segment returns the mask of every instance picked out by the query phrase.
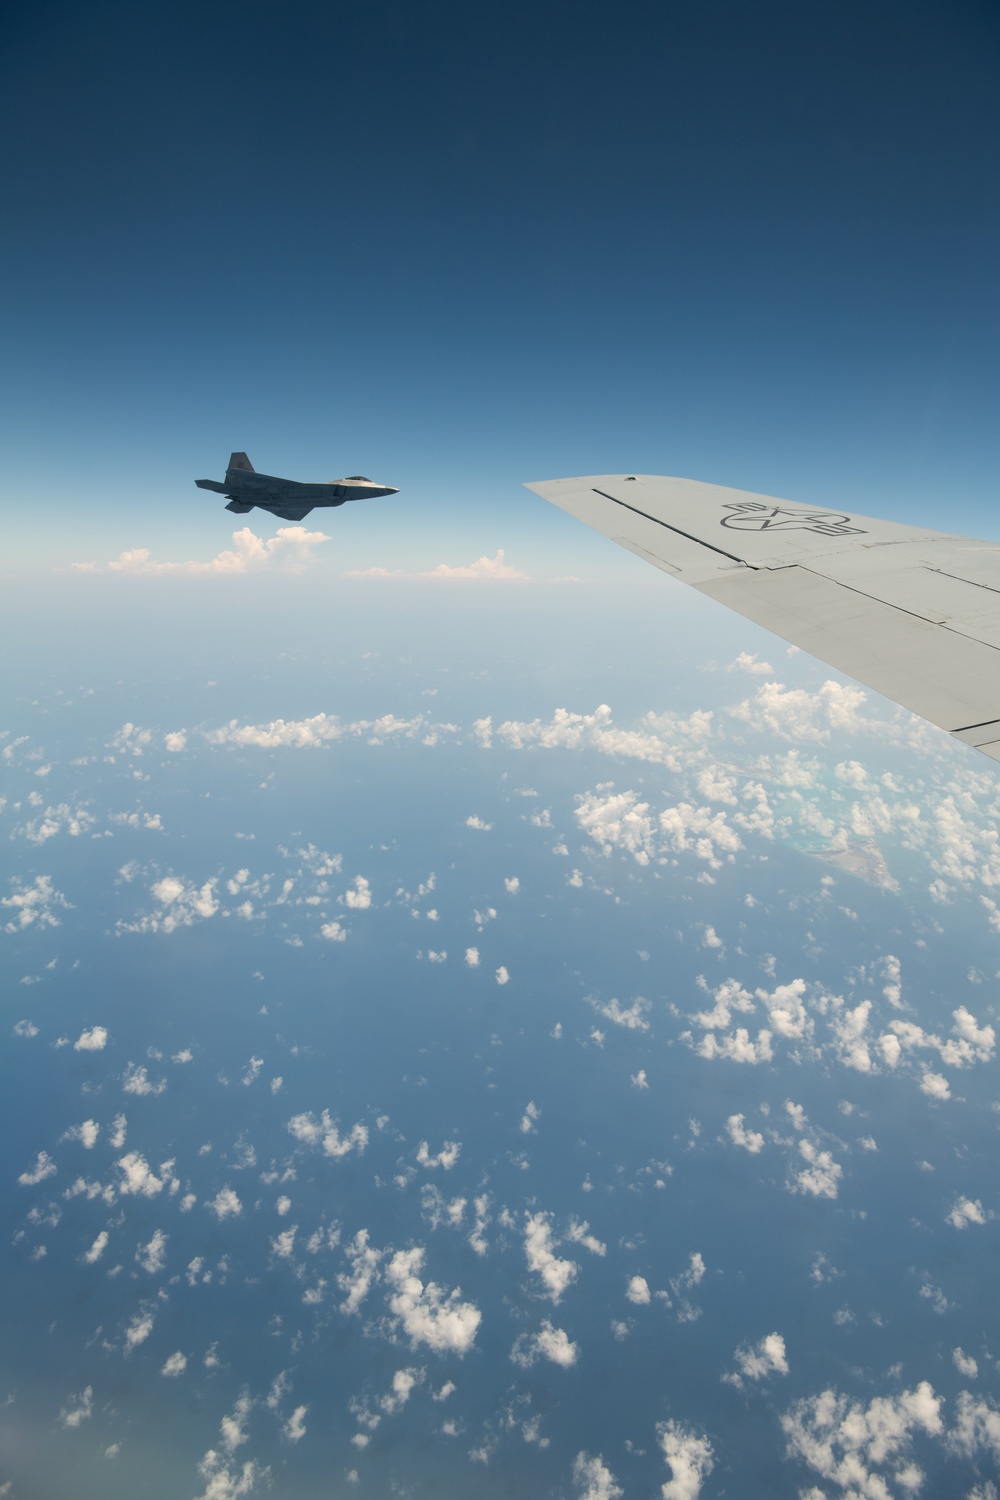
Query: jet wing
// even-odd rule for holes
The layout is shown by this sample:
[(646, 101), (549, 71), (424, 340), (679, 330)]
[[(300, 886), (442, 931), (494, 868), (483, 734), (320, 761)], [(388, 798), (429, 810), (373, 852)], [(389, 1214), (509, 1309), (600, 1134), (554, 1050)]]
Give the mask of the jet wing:
[(302, 520), (314, 508), (310, 503), (280, 505), (267, 503), (258, 500), (256, 503), (259, 508), (264, 509), (276, 516), (287, 520), (298, 521)]
[(1000, 545), (679, 478), (641, 475), (604, 475), (531, 483), (527, 487), (646, 560), (1000, 761)]

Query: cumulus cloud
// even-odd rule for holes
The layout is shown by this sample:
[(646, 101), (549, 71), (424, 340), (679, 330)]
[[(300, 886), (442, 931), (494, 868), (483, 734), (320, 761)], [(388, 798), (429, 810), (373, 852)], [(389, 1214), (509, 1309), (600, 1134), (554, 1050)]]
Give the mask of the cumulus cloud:
[(624, 1007), (613, 997), (606, 1005), (594, 1004), (600, 1014), (617, 1025), (630, 1030), (649, 1031), (649, 1022), (647, 1017), (651, 1007), (649, 1002), (641, 996), (635, 999), (630, 1006)]
[(56, 1164), (46, 1151), (40, 1151), (37, 1155), (34, 1165), (20, 1174), (17, 1181), (23, 1186), (34, 1186), (56, 1173), (57, 1169)]
[(159, 1167), (160, 1174), (158, 1178), (144, 1157), (139, 1152), (130, 1152), (121, 1158), (116, 1164), (122, 1174), (122, 1179), (118, 1185), (120, 1194), (148, 1197), (157, 1196), (171, 1179), (174, 1163), (170, 1160)]
[(126, 1328), (124, 1339), (124, 1352), (127, 1357), (132, 1351), (147, 1340), (152, 1331), (154, 1323), (154, 1314), (147, 1309), (142, 1309), (132, 1317)]
[(154, 883), (149, 890), (157, 904), (157, 909), (131, 922), (119, 921), (117, 931), (138, 933), (155, 932), (171, 933), (181, 927), (186, 927), (210, 918), (218, 912), (220, 904), (215, 893), (218, 883), (217, 878), (211, 878), (199, 886), (183, 878), (169, 875)]
[(774, 1374), (787, 1375), (789, 1371), (784, 1338), (779, 1334), (774, 1332), (765, 1336), (756, 1345), (742, 1344), (735, 1351), (736, 1370), (723, 1375), (723, 1380), (740, 1388), (748, 1381), (759, 1382)]
[(158, 1095), (164, 1092), (167, 1086), (166, 1079), (161, 1079), (155, 1082), (151, 1081), (145, 1066), (137, 1065), (130, 1061), (126, 1066), (123, 1076), (122, 1088), (124, 1092), (140, 1096)]
[(834, 1159), (829, 1151), (821, 1150), (807, 1138), (799, 1141), (799, 1153), (806, 1164), (797, 1170), (793, 1167), (789, 1184), (791, 1191), (833, 1199), (838, 1196), (838, 1184), (843, 1175), (843, 1169)]
[(752, 1154), (759, 1154), (765, 1144), (764, 1137), (761, 1133), (746, 1128), (743, 1114), (735, 1114), (728, 1117), (726, 1124), (728, 1134), (731, 1141), (736, 1145), (745, 1149)]
[(435, 1168), (440, 1167), (446, 1170), (450, 1170), (454, 1167), (462, 1148), (460, 1142), (448, 1141), (444, 1142), (440, 1151), (432, 1155), (427, 1141), (421, 1141), (416, 1154), (416, 1158), (419, 1164), (428, 1168)]
[(574, 1459), (573, 1480), (579, 1491), (579, 1500), (620, 1500), (624, 1493), (611, 1471), (604, 1463), (601, 1455), (592, 1456), (581, 1450)]
[(15, 878), (10, 882), (14, 889), (12, 896), (0, 898), (0, 905), (12, 911), (13, 915), (5, 925), (5, 932), (12, 933), (22, 931), (34, 925), (41, 927), (54, 927), (61, 924), (53, 908), (70, 909), (70, 904), (61, 892), (53, 888), (51, 876), (39, 875), (30, 886)]
[(693, 1429), (678, 1421), (670, 1420), (657, 1425), (657, 1435), (665, 1459), (671, 1471), (671, 1479), (661, 1486), (662, 1500), (695, 1500), (700, 1495), (703, 1481), (714, 1467), (714, 1452), (707, 1436), (697, 1434)]
[(283, 1427), (283, 1434), (286, 1440), (292, 1443), (297, 1443), (305, 1434), (307, 1430), (305, 1423), (305, 1418), (309, 1409), (307, 1405), (298, 1405), (293, 1411)]
[(100, 1126), (94, 1121), (89, 1119), (79, 1124), (68, 1128), (60, 1139), (65, 1140), (78, 1141), (88, 1150), (93, 1148), (99, 1136)]
[(635, 1275), (630, 1278), (626, 1291), (626, 1298), (635, 1305), (645, 1305), (651, 1302), (651, 1293), (647, 1280), (640, 1275)]
[(319, 1146), (328, 1157), (341, 1158), (353, 1151), (362, 1154), (368, 1145), (369, 1135), (367, 1126), (359, 1121), (344, 1134), (333, 1121), (328, 1110), (324, 1109), (318, 1119), (313, 1113), (301, 1113), (288, 1121), (287, 1129), (299, 1143), (314, 1147)]
[(495, 979), (497, 984), (502, 986), (508, 984), (510, 977), (509, 971), (506, 966), (502, 965), (495, 970)]
[(242, 1204), (234, 1190), (227, 1186), (221, 1189), (214, 1198), (206, 1202), (206, 1207), (212, 1211), (220, 1222), (227, 1218), (239, 1216), (242, 1212)]
[(358, 1313), (379, 1273), (378, 1269), (383, 1253), (370, 1245), (368, 1231), (362, 1228), (344, 1250), (351, 1267), (350, 1272), (337, 1274), (338, 1287), (347, 1294), (340, 1306), (342, 1311), (349, 1314)]
[(511, 1360), (521, 1368), (529, 1368), (540, 1358), (544, 1358), (564, 1368), (568, 1368), (575, 1364), (579, 1356), (578, 1346), (571, 1341), (564, 1330), (555, 1327), (546, 1319), (536, 1334), (522, 1334), (516, 1341), (511, 1352)]
[(88, 1030), (84, 1030), (74, 1044), (74, 1049), (80, 1051), (97, 1051), (102, 1050), (107, 1046), (108, 1032), (104, 1026), (96, 1026)]
[(354, 910), (365, 910), (371, 908), (372, 900), (369, 882), (365, 877), (360, 875), (354, 878), (353, 886), (345, 892), (343, 898), (345, 905)]
[(135, 1259), (148, 1274), (156, 1274), (164, 1268), (166, 1261), (166, 1235), (161, 1229), (157, 1229), (147, 1244), (139, 1246), (135, 1254)]
[(347, 571), (343, 576), (349, 578), (388, 579), (475, 580), (515, 581), (528, 579), (529, 575), (515, 568), (506, 562), (504, 549), (499, 549), (494, 557), (483, 556), (469, 565), (450, 565), (442, 562), (429, 571), (410, 571), (374, 566), (367, 569)]
[(95, 563), (77, 563), (72, 565), (78, 572), (109, 572), (125, 575), (224, 575), (241, 574), (271, 569), (301, 569), (310, 561), (317, 547), (330, 539), (326, 534), (295, 525), (279, 528), (275, 536), (265, 541), (246, 526), (232, 533), (233, 547), (218, 554), (209, 561), (156, 561), (151, 557), (149, 549), (140, 547), (123, 551), (118, 558), (100, 566)]
[(425, 1343), (437, 1352), (449, 1352), (464, 1355), (473, 1345), (482, 1315), (473, 1303), (460, 1301), (460, 1287), (447, 1294), (433, 1282), (424, 1283), (420, 1275), (426, 1254), (420, 1247), (413, 1248), (396, 1252), (386, 1267), (385, 1280), (390, 1289), (387, 1299), (391, 1313), (398, 1319), (413, 1348)]
[(529, 1270), (538, 1276), (542, 1284), (543, 1292), (553, 1303), (558, 1303), (567, 1289), (576, 1279), (579, 1273), (579, 1267), (575, 1261), (555, 1256), (556, 1243), (551, 1226), (551, 1216), (543, 1212), (525, 1215), (525, 1254)]
[(187, 1364), (187, 1358), (181, 1351), (177, 1351), (168, 1357), (161, 1369), (160, 1374), (169, 1378), (177, 1378), (185, 1371)]
[(64, 1426), (70, 1428), (76, 1428), (91, 1417), (93, 1412), (93, 1390), (91, 1386), (87, 1386), (83, 1392), (70, 1398), (71, 1402), (75, 1404), (61, 1411), (59, 1415)]
[[(890, 1494), (886, 1481), (907, 1467), (914, 1434), (920, 1431), (934, 1437), (942, 1434), (941, 1402), (926, 1380), (896, 1396), (876, 1397), (866, 1406), (831, 1389), (796, 1402), (781, 1419), (790, 1455), (799, 1459), (823, 1479), (839, 1486), (846, 1493), (871, 1496)], [(913, 1465), (913, 1478), (919, 1482), (923, 1477)]]
[(102, 1256), (107, 1246), (109, 1238), (108, 1231), (102, 1230), (97, 1236), (88, 1250), (84, 1252), (83, 1259), (86, 1264), (95, 1264)]
[(971, 1224), (978, 1225), (985, 1225), (986, 1217), (980, 1199), (972, 1200), (963, 1196), (959, 1196), (946, 1217), (947, 1222), (957, 1229), (962, 1229)]

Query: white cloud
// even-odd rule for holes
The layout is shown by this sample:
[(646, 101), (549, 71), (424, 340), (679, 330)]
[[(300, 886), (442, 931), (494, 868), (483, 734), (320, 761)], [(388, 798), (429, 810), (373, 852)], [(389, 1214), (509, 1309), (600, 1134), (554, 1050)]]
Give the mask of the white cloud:
[(162, 1191), (173, 1168), (173, 1161), (163, 1164), (160, 1169), (161, 1176), (157, 1177), (144, 1157), (139, 1152), (130, 1152), (117, 1161), (117, 1165), (123, 1176), (123, 1180), (119, 1185), (119, 1191), (124, 1195), (154, 1197)]
[(630, 1081), (632, 1086), (637, 1089), (648, 1089), (649, 1086), (645, 1069), (640, 1069), (636, 1074), (630, 1075)]
[(383, 1253), (370, 1245), (368, 1231), (362, 1228), (355, 1236), (353, 1240), (345, 1249), (345, 1254), (351, 1265), (351, 1273), (338, 1273), (337, 1282), (341, 1290), (347, 1293), (345, 1300), (340, 1304), (341, 1310), (349, 1314), (358, 1312), (378, 1274), (378, 1267)]
[(270, 1470), (258, 1464), (257, 1460), (247, 1460), (240, 1466), (230, 1467), (226, 1458), (214, 1449), (209, 1449), (199, 1463), (198, 1470), (201, 1477), (207, 1481), (206, 1490), (195, 1500), (233, 1500), (250, 1494), (269, 1478)]
[(56, 1173), (57, 1169), (56, 1164), (46, 1151), (40, 1151), (37, 1155), (34, 1165), (19, 1175), (18, 1182), (25, 1186), (34, 1186)]
[(247, 1441), (249, 1436), (245, 1426), (250, 1414), (252, 1403), (248, 1392), (244, 1391), (236, 1401), (233, 1411), (222, 1419), (220, 1428), (223, 1444), (230, 1453)]
[(801, 689), (788, 689), (778, 682), (764, 683), (754, 696), (729, 711), (732, 716), (759, 731), (763, 730), (787, 741), (823, 743), (829, 740), (831, 729), (843, 734), (859, 733), (870, 725), (860, 712), (867, 696), (860, 690), (829, 680), (814, 694)]
[(920, 1431), (932, 1436), (942, 1435), (941, 1402), (927, 1381), (896, 1396), (876, 1397), (865, 1407), (830, 1388), (815, 1396), (797, 1401), (781, 1419), (790, 1454), (812, 1468), (821, 1478), (838, 1485), (847, 1494), (876, 1497), (890, 1495), (887, 1480), (898, 1475), (910, 1453), (914, 1433)]
[(472, 814), (466, 818), (466, 826), (479, 831), (490, 831), (494, 827), (493, 823), (485, 821), (476, 814)]
[(130, 1321), (125, 1331), (124, 1344), (124, 1352), (127, 1356), (148, 1338), (154, 1325), (154, 1316), (150, 1311), (143, 1309), (136, 1313)]
[(793, 1170), (790, 1188), (793, 1192), (799, 1191), (813, 1196), (833, 1199), (837, 1197), (839, 1181), (843, 1174), (843, 1169), (833, 1158), (829, 1151), (820, 1150), (808, 1138), (799, 1141), (799, 1153), (807, 1164), (798, 1171)]
[(333, 920), (323, 924), (320, 929), (321, 935), (325, 940), (341, 942), (346, 941), (347, 931), (338, 920)]
[(164, 741), (165, 749), (171, 753), (180, 753), (186, 748), (187, 742), (187, 733), (183, 730), (169, 732), (164, 735)]
[[(1000, 1461), (1000, 1412), (994, 1402), (976, 1398), (969, 1392), (961, 1391), (956, 1400), (956, 1422), (947, 1439), (950, 1450), (971, 1458), (982, 1448), (990, 1452), (994, 1462)], [(983, 1500), (996, 1500), (996, 1491), (991, 1485), (992, 1495), (986, 1489), (982, 1492)]]
[(651, 1302), (651, 1293), (647, 1280), (639, 1275), (635, 1275), (630, 1278), (626, 1291), (626, 1298), (635, 1305), (645, 1305)]
[(309, 1409), (307, 1405), (299, 1405), (293, 1411), (283, 1428), (283, 1433), (287, 1441), (294, 1443), (299, 1442), (306, 1432), (305, 1418)]
[(164, 1092), (167, 1086), (166, 1080), (162, 1079), (154, 1083), (149, 1079), (147, 1068), (130, 1062), (126, 1065), (122, 1086), (125, 1092), (140, 1096), (158, 1095)]
[(745, 1127), (743, 1114), (735, 1114), (728, 1117), (726, 1123), (728, 1135), (734, 1144), (745, 1149), (752, 1154), (759, 1154), (764, 1145), (764, 1136), (760, 1133)]
[(70, 904), (62, 894), (54, 888), (50, 876), (42, 875), (36, 877), (32, 885), (28, 886), (16, 879), (10, 880), (15, 892), (9, 897), (0, 899), (0, 905), (13, 911), (15, 915), (5, 924), (5, 931), (12, 933), (23, 930), (33, 925), (40, 927), (54, 927), (60, 925), (59, 919), (54, 915), (53, 907), (70, 909)]
[(266, 541), (254, 534), (247, 525), (232, 533), (233, 548), (219, 553), (211, 561), (159, 562), (152, 559), (148, 548), (135, 548), (124, 551), (117, 558), (100, 567), (92, 563), (71, 565), (77, 570), (86, 572), (107, 571), (127, 575), (224, 575), (241, 574), (275, 568), (300, 569), (311, 559), (315, 548), (330, 539), (326, 534), (297, 525), (279, 528), (276, 535)]
[(759, 660), (756, 654), (752, 654), (742, 651), (726, 668), (726, 672), (742, 671), (752, 675), (772, 675), (774, 670), (768, 662)]
[(158, 910), (139, 917), (133, 922), (118, 921), (117, 930), (124, 932), (159, 932), (170, 933), (182, 927), (190, 926), (199, 921), (209, 919), (219, 911), (220, 904), (215, 893), (218, 883), (217, 878), (211, 878), (198, 887), (193, 882), (169, 874), (150, 886), (150, 893), (158, 904)]
[(540, 1358), (545, 1358), (563, 1368), (569, 1368), (577, 1362), (579, 1355), (578, 1345), (571, 1341), (564, 1330), (555, 1327), (546, 1319), (536, 1335), (522, 1334), (515, 1343), (510, 1356), (513, 1362), (522, 1368), (529, 1368)]
[(529, 1101), (521, 1118), (519, 1129), (523, 1134), (533, 1133), (537, 1122), (540, 1117), (541, 1111), (539, 1107), (533, 1101)]
[(599, 1013), (615, 1024), (631, 1030), (649, 1031), (649, 1022), (647, 1017), (651, 1007), (649, 1002), (641, 996), (636, 998), (630, 1006), (622, 1007), (617, 999), (613, 998), (605, 1005), (595, 1005)]
[(379, 1405), (384, 1412), (391, 1415), (406, 1405), (415, 1387), (423, 1383), (426, 1373), (424, 1369), (407, 1368), (396, 1371), (393, 1376), (391, 1390), (380, 1401)]
[(525, 1254), (529, 1270), (540, 1277), (546, 1296), (554, 1303), (558, 1303), (567, 1289), (576, 1279), (579, 1273), (577, 1262), (555, 1256), (554, 1249), (556, 1244), (551, 1227), (551, 1216), (543, 1212), (525, 1215)]
[(207, 1201), (205, 1206), (212, 1211), (220, 1222), (227, 1218), (239, 1216), (242, 1212), (242, 1205), (236, 1193), (230, 1187), (226, 1186), (219, 1191), (214, 1199)]
[(661, 1486), (662, 1500), (696, 1500), (700, 1494), (703, 1480), (714, 1468), (714, 1453), (707, 1436), (698, 1434), (692, 1429), (677, 1421), (671, 1420), (657, 1424), (657, 1434), (665, 1459), (671, 1470), (671, 1479)]
[(520, 878), (516, 877), (504, 877), (504, 885), (507, 893), (516, 894), (520, 888)]
[(722, 1380), (741, 1388), (746, 1380), (758, 1382), (774, 1374), (787, 1375), (789, 1371), (784, 1338), (779, 1334), (774, 1332), (765, 1336), (755, 1345), (740, 1345), (735, 1352), (736, 1371), (724, 1374)]
[(497, 984), (503, 986), (509, 982), (510, 976), (508, 969), (503, 964), (495, 970), (495, 977)]
[(474, 968), (480, 966), (480, 953), (477, 947), (472, 946), (466, 949), (464, 961), (467, 966)]
[(31, 1020), (23, 1019), (17, 1022), (12, 1028), (12, 1034), (16, 1036), (30, 1039), (39, 1035), (39, 1029)]
[(91, 1386), (87, 1386), (83, 1392), (69, 1399), (77, 1404), (61, 1411), (60, 1417), (64, 1426), (70, 1428), (76, 1428), (91, 1417), (93, 1412), (93, 1390)]
[(83, 1259), (86, 1264), (94, 1264), (101, 1258), (107, 1246), (109, 1238), (108, 1231), (102, 1230), (97, 1236), (90, 1247), (83, 1255)]
[(434, 1168), (441, 1167), (445, 1170), (450, 1170), (454, 1167), (462, 1148), (461, 1143), (446, 1140), (441, 1149), (436, 1155), (431, 1155), (427, 1141), (421, 1141), (417, 1149), (416, 1158), (419, 1164), (427, 1168)]
[(356, 1150), (360, 1155), (366, 1149), (369, 1139), (368, 1127), (359, 1121), (344, 1135), (333, 1121), (328, 1110), (324, 1109), (318, 1120), (312, 1113), (301, 1113), (288, 1121), (287, 1129), (300, 1143), (311, 1146), (321, 1146), (324, 1154), (339, 1159)]
[(433, 1282), (424, 1283), (420, 1278), (425, 1253), (420, 1247), (414, 1247), (409, 1250), (396, 1252), (386, 1268), (385, 1279), (391, 1290), (387, 1300), (391, 1313), (398, 1318), (414, 1349), (423, 1342), (438, 1352), (451, 1352), (463, 1355), (472, 1347), (482, 1316), (473, 1303), (461, 1301), (459, 1287), (447, 1294)]
[(166, 1262), (165, 1250), (167, 1237), (161, 1229), (157, 1229), (147, 1244), (139, 1246), (135, 1254), (135, 1259), (148, 1274), (156, 1274), (162, 1270)]
[(177, 1351), (168, 1357), (161, 1369), (161, 1375), (170, 1378), (177, 1378), (185, 1371), (187, 1364), (187, 1357), (181, 1351)]
[(953, 1350), (952, 1359), (956, 1368), (966, 1379), (976, 1379), (978, 1375), (978, 1363), (974, 1357), (965, 1354), (961, 1347), (957, 1347)]
[(372, 899), (369, 882), (365, 877), (359, 875), (354, 879), (353, 886), (344, 893), (343, 900), (348, 907), (355, 910), (365, 910), (371, 907)]
[(483, 556), (471, 564), (454, 566), (443, 563), (428, 571), (408, 571), (375, 566), (365, 569), (348, 571), (343, 576), (349, 578), (389, 579), (472, 580), (496, 580), (501, 581), (524, 580), (530, 576), (506, 563), (504, 549), (499, 549), (494, 558)]
[(920, 1086), (922, 1092), (932, 1098), (943, 1101), (950, 1099), (951, 1095), (949, 1083), (943, 1075), (927, 1070), (923, 1075)]
[(956, 1201), (945, 1220), (957, 1229), (962, 1229), (971, 1224), (984, 1225), (987, 1220), (980, 1199), (973, 1200), (960, 1196)]
[(79, 1141), (87, 1149), (92, 1149), (96, 1143), (101, 1128), (95, 1121), (88, 1119), (80, 1124), (71, 1127), (66, 1130), (60, 1139), (65, 1140)]
[(604, 1463), (601, 1455), (591, 1456), (581, 1449), (575, 1458), (573, 1468), (573, 1480), (580, 1493), (579, 1500), (620, 1500), (625, 1492), (616, 1481), (614, 1476)]
[(74, 1050), (87, 1051), (97, 1051), (102, 1050), (106, 1047), (108, 1039), (108, 1030), (103, 1026), (96, 1026), (88, 1030), (84, 1030), (74, 1044)]

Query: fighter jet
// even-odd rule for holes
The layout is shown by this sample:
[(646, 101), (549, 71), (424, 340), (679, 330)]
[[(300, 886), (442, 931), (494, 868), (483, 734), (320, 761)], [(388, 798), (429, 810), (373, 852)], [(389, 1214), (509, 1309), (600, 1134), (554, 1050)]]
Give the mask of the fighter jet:
[(1000, 546), (996, 544), (818, 506), (805, 505), (682, 478), (650, 475), (600, 475), (531, 483), (526, 487), (652, 564), (886, 696), (1000, 762)]
[(397, 494), (397, 488), (378, 485), (364, 476), (356, 475), (333, 481), (309, 483), (295, 481), (255, 472), (245, 452), (235, 452), (231, 455), (224, 482), (202, 479), (194, 481), (198, 487), (227, 496), (229, 501), (225, 508), (231, 512), (244, 515), (256, 507), (283, 519), (297, 521), (302, 519), (315, 507), (337, 507), (349, 501)]

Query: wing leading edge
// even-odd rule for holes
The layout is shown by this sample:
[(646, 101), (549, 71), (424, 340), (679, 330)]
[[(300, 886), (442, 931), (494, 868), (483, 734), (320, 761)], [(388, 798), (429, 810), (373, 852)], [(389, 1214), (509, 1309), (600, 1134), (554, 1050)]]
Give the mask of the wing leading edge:
[(646, 560), (1000, 761), (1000, 545), (678, 478), (640, 475), (605, 475), (530, 483), (528, 488)]

